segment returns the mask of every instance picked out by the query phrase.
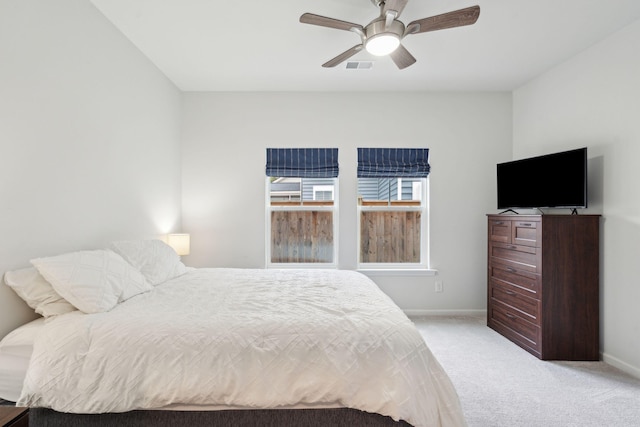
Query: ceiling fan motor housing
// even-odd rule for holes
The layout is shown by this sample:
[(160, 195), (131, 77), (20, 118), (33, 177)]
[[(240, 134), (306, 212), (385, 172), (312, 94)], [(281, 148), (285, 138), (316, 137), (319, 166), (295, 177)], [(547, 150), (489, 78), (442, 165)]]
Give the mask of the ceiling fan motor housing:
[(390, 25), (386, 26), (386, 20), (383, 18), (379, 18), (369, 23), (365, 28), (365, 32), (366, 40), (380, 34), (389, 33), (396, 35), (400, 40), (405, 32), (405, 27), (403, 23), (397, 20), (392, 21)]

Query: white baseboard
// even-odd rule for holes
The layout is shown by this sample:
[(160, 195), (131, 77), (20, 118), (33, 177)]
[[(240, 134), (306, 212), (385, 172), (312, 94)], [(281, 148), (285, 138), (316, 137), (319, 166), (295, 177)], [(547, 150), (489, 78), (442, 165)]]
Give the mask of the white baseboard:
[(480, 317), (486, 317), (487, 311), (482, 309), (476, 310), (435, 310), (413, 309), (403, 309), (404, 313), (408, 316), (412, 316), (416, 317), (423, 316), (457, 316)]
[(640, 368), (631, 365), (613, 356), (603, 353), (602, 356), (603, 361), (608, 364), (619, 369), (628, 374), (640, 379)]

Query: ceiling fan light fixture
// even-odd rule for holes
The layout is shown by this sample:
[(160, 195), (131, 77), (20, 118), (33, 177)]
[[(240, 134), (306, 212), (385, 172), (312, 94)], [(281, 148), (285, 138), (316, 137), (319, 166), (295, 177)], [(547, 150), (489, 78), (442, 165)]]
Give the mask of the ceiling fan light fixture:
[(374, 5), (380, 8), (380, 15), (365, 26), (358, 24), (305, 12), (300, 18), (301, 23), (309, 24), (352, 32), (360, 36), (360, 43), (321, 65), (326, 68), (335, 66), (350, 58), (363, 49), (372, 54), (378, 56), (389, 55), (391, 59), (399, 69), (403, 69), (415, 63), (416, 59), (411, 54), (400, 42), (409, 35), (471, 25), (477, 21), (481, 10), (478, 5), (412, 21), (407, 26), (398, 19), (402, 13), (409, 0), (371, 0)]
[(382, 34), (377, 34), (372, 37), (367, 39), (365, 45), (365, 49), (371, 54), (377, 56), (384, 56), (389, 54), (396, 50), (400, 44), (400, 39), (396, 34), (390, 33), (380, 33)]

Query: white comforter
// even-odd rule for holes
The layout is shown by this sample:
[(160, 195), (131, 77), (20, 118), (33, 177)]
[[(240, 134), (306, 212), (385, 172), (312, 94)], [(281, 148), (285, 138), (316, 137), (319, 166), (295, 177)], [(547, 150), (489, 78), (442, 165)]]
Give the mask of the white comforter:
[(416, 426), (465, 426), (456, 391), (410, 320), (371, 280), (358, 273), (347, 271), (303, 270), (195, 269), (119, 305), (109, 312), (89, 315), (77, 312), (61, 315), (48, 322), (37, 339), (19, 405), (46, 407), (62, 412), (85, 413), (122, 412), (137, 409), (156, 409), (178, 404), (201, 405), (225, 405), (241, 408), (273, 408), (300, 405), (349, 407), (402, 419)]

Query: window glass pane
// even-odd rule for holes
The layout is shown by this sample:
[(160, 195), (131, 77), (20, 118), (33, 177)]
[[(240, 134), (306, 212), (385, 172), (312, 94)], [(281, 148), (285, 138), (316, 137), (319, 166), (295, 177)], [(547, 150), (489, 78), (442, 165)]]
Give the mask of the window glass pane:
[(300, 182), (301, 178), (271, 178), (270, 187), (270, 199), (272, 202), (291, 201), (300, 201), (301, 199)]
[(271, 202), (298, 202), (297, 205), (301, 202), (319, 201), (330, 202), (334, 200), (335, 179), (331, 178), (302, 178), (280, 177), (274, 177), (270, 179), (270, 198)]
[(271, 263), (333, 263), (333, 211), (303, 211), (287, 210), (285, 211), (271, 211)]
[(420, 225), (421, 211), (402, 211), (384, 210), (382, 211), (361, 211), (360, 225), (361, 229), (360, 244), (360, 262), (365, 263), (419, 263), (421, 259), (420, 246)]
[(335, 208), (334, 204), (337, 181), (335, 178), (309, 178), (271, 177), (269, 181), (270, 220), (269, 255), (270, 263), (334, 263), (334, 216)]
[(359, 243), (359, 263), (392, 264), (401, 264), (405, 263), (418, 264), (423, 261), (421, 250), (424, 236), (421, 229), (423, 216), (426, 215), (426, 203), (422, 200), (426, 182), (426, 178), (358, 178), (358, 184), (359, 226), (360, 230)]
[(417, 201), (421, 200), (423, 178), (358, 178), (358, 190), (359, 200), (366, 201)]

